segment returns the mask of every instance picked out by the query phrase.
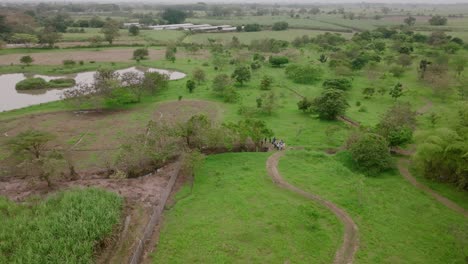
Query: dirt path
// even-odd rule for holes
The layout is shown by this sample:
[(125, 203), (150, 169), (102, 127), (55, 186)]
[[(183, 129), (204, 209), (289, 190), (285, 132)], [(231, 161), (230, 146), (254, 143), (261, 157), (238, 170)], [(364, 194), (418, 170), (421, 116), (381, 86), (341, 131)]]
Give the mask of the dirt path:
[(345, 230), (342, 244), (336, 253), (333, 263), (336, 264), (345, 264), (352, 263), (356, 252), (359, 246), (358, 230), (357, 226), (349, 215), (341, 208), (317, 195), (306, 192), (290, 184), (283, 179), (278, 170), (278, 163), (280, 158), (285, 152), (276, 152), (268, 158), (266, 164), (267, 170), (273, 181), (275, 183), (281, 187), (299, 194), (302, 196), (317, 202), (331, 210), (340, 220), (345, 225)]
[(418, 182), (416, 178), (412, 176), (408, 169), (409, 160), (405, 158), (399, 158), (397, 166), (399, 171), (402, 176), (414, 186), (419, 189), (425, 192), (447, 207), (461, 214), (468, 219), (468, 211), (452, 201), (445, 197), (439, 194), (427, 186), (419, 182)]

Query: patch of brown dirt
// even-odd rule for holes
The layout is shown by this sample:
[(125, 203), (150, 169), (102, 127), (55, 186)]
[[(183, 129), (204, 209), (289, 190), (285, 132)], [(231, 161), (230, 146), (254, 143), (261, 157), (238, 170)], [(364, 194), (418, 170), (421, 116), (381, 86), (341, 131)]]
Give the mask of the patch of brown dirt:
[(196, 114), (203, 114), (207, 116), (214, 121), (219, 119), (221, 114), (220, 110), (221, 110), (220, 106), (214, 102), (198, 100), (182, 100), (180, 101), (163, 102), (159, 105), (153, 116), (153, 120), (158, 121), (163, 121), (171, 123), (179, 122), (183, 122), (187, 120), (192, 116)]
[[(34, 53), (28, 53), (34, 60), (34, 64), (47, 65), (61, 65), (63, 61), (69, 59), (77, 61), (83, 61), (87, 62), (91, 61), (102, 62), (132, 62), (133, 52), (135, 48), (124, 48), (120, 49), (94, 49), (75, 51), (58, 51)], [(0, 65), (19, 64), (20, 58), (25, 55), (22, 53), (17, 54), (12, 54), (0, 55)], [(154, 60), (161, 60), (165, 59), (165, 50), (161, 50), (149, 49), (149, 59)], [(207, 55), (204, 51), (197, 54), (189, 54), (183, 51), (179, 51), (176, 56), (179, 58), (190, 58), (194, 59), (201, 58), (205, 58)]]
[(284, 152), (276, 152), (267, 159), (266, 166), (267, 170), (274, 183), (283, 188), (294, 192), (306, 198), (313, 200), (326, 207), (334, 213), (344, 225), (345, 229), (342, 245), (335, 254), (334, 264), (347, 264), (353, 262), (354, 256), (359, 247), (358, 228), (350, 216), (342, 209), (333, 203), (324, 199), (317, 195), (306, 192), (290, 184), (283, 179), (278, 170), (278, 165), (280, 157), (283, 156)]

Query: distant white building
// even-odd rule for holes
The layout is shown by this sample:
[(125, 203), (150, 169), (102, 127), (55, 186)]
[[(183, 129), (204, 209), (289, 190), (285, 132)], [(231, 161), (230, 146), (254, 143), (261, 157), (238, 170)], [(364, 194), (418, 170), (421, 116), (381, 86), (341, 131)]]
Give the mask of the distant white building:
[(123, 27), (128, 28), (132, 26), (142, 27), (142, 26), (141, 24), (136, 22), (131, 22), (133, 23), (123, 23)]
[(205, 24), (195, 25), (191, 23), (185, 23), (183, 24), (176, 24), (160, 25), (148, 26), (147, 28), (155, 30), (177, 30), (181, 29), (190, 31), (201, 32), (225, 32), (236, 31), (236, 27), (232, 27), (231, 25), (224, 25), (214, 26), (209, 24)]

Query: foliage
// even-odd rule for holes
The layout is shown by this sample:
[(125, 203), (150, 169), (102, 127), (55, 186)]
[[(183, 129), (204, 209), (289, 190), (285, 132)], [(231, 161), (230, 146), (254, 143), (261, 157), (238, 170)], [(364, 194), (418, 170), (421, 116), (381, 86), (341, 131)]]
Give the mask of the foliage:
[(408, 16), (408, 17), (404, 19), (404, 23), (409, 26), (414, 26), (416, 22), (416, 18), (412, 16)]
[(403, 95), (403, 86), (402, 84), (398, 82), (389, 92), (389, 93), (391, 96), (395, 101), (400, 97)]
[(146, 58), (149, 54), (149, 53), (147, 48), (140, 48), (133, 51), (133, 59), (138, 60), (142, 60)]
[(43, 89), (48, 88), (48, 86), (47, 81), (46, 81), (42, 78), (38, 78), (40, 77), (36, 78), (28, 78), (21, 81), (17, 83), (15, 87), (16, 87), (17, 90), (24, 90)]
[(346, 91), (350, 90), (352, 87), (352, 82), (348, 79), (342, 78), (339, 78), (335, 79), (328, 79), (323, 82), (322, 86), (327, 89), (336, 89)]
[(411, 141), (412, 137), (412, 133), (416, 126), (416, 112), (412, 111), (410, 103), (396, 103), (383, 115), (380, 121), (376, 127), (376, 133), (384, 137), (388, 142), (391, 146), (395, 146), (407, 143)]
[(447, 18), (437, 15), (436, 16), (432, 16), (429, 20), (430, 25), (438, 26), (442, 25), (446, 25), (447, 23)]
[(252, 40), (249, 46), (250, 51), (251, 50), (265, 52), (270, 52), (277, 53), (283, 50), (288, 47), (289, 43), (289, 42), (282, 40), (278, 40), (271, 38), (267, 39), (259, 39), (261, 40), (256, 39)]
[(262, 145), (262, 141), (266, 138), (269, 138), (273, 136), (273, 130), (269, 129), (265, 121), (256, 119), (246, 119), (240, 121), (236, 123), (228, 123), (223, 125), (238, 135), (240, 139), (240, 144), (247, 144), (247, 140), (251, 140), (254, 143), (256, 151), (260, 150), (260, 146)]
[(58, 263), (66, 260), (70, 263), (90, 263), (94, 261), (96, 247), (113, 232), (115, 226), (120, 220), (123, 200), (116, 194), (98, 189), (76, 189), (55, 194), (41, 202), (31, 205), (18, 204), (0, 197), (0, 238), (2, 242), (0, 246), (0, 263)]
[(186, 85), (187, 90), (188, 88), (189, 93), (193, 93), (194, 89), (196, 88), (196, 84), (195, 81), (191, 80), (187, 80)]
[(104, 35), (104, 39), (107, 41), (112, 45), (114, 39), (120, 36), (119, 29), (119, 22), (111, 19), (110, 19), (106, 21), (101, 30), (101, 31)]
[(231, 85), (231, 80), (229, 76), (225, 74), (220, 74), (214, 77), (212, 84), (212, 90), (216, 93), (222, 94), (223, 93), (225, 88)]
[(161, 16), (168, 24), (179, 24), (185, 21), (187, 14), (183, 11), (177, 9), (169, 8), (165, 10), (164, 11)]
[(261, 80), (260, 85), (260, 90), (270, 90), (271, 88), (271, 87), (273, 80), (271, 76), (265, 75), (264, 75)]
[(391, 167), (391, 158), (387, 143), (385, 139), (379, 135), (371, 133), (365, 133), (358, 136), (357, 140), (351, 144), (349, 150), (354, 160), (361, 170), (366, 174), (370, 176), (377, 176), (375, 175)]
[(195, 68), (192, 73), (193, 77), (194, 80), (199, 84), (200, 84), (206, 80), (206, 75), (202, 68)]
[(129, 34), (133, 35), (131, 36), (135, 36), (139, 35), (140, 31), (140, 28), (139, 27), (135, 25), (131, 25), (128, 30), (129, 32)]
[(285, 64), (289, 63), (289, 59), (287, 57), (283, 56), (270, 56), (269, 59), (269, 63), (274, 67), (280, 67)]
[(286, 67), (285, 72), (287, 77), (297, 83), (304, 84), (313, 84), (319, 81), (321, 78), (323, 74), (323, 70), (321, 68), (312, 66), (310, 65), (303, 65), (293, 64)]
[(243, 31), (250, 32), (254, 32), (261, 31), (261, 27), (260, 25), (255, 23), (256, 24), (249, 24), (245, 25), (243, 29), (245, 30)]
[(232, 78), (242, 86), (243, 84), (251, 79), (251, 74), (250, 69), (246, 66), (240, 66), (236, 68), (232, 74), (231, 77)]
[(40, 33), (38, 36), (39, 36), (39, 43), (46, 44), (48, 44), (49, 47), (53, 47), (55, 43), (59, 41), (61, 39), (62, 35), (60, 34), (52, 28), (50, 27), (45, 27)]
[(31, 56), (27, 55), (26, 56), (22, 56), (20, 59), (20, 61), (21, 63), (26, 65), (29, 66), (34, 60)]
[[(327, 89), (322, 92), (321, 96), (316, 97), (312, 102), (311, 107), (311, 112), (318, 114), (321, 119), (325, 119), (330, 120), (336, 119), (337, 116), (344, 114), (346, 110), (349, 106), (346, 99), (343, 91), (335, 89)], [(302, 107), (308, 101), (301, 103)]]
[(277, 31), (287, 30), (289, 26), (290, 25), (286, 22), (282, 21), (278, 22), (275, 22), (272, 27), (272, 30)]

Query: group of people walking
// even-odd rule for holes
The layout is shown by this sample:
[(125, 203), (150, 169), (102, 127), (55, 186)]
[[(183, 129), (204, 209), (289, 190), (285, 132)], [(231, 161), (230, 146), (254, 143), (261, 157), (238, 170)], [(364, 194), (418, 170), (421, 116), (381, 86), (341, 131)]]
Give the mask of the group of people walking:
[(271, 139), (271, 144), (278, 150), (284, 150), (286, 147), (286, 145), (283, 140), (277, 140), (274, 136), (272, 140)]

